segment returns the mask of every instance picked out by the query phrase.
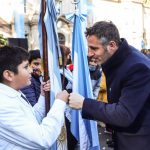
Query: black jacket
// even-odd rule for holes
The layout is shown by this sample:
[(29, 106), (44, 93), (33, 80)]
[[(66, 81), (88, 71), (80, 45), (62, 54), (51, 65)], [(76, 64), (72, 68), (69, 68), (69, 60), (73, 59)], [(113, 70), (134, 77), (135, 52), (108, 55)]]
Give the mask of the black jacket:
[[(108, 100), (108, 104), (102, 102), (94, 101), (89, 100), (91, 99), (86, 98), (83, 105), (82, 114), (83, 118), (95, 120), (99, 120), (111, 125), (115, 132), (116, 137), (117, 141), (116, 144), (115, 149), (121, 150), (150, 150), (149, 144), (150, 142), (150, 59), (149, 59), (127, 43), (123, 38), (118, 50), (116, 52), (106, 63), (102, 65), (102, 69), (106, 77), (107, 92)], [(147, 146), (146, 149), (143, 148)]]

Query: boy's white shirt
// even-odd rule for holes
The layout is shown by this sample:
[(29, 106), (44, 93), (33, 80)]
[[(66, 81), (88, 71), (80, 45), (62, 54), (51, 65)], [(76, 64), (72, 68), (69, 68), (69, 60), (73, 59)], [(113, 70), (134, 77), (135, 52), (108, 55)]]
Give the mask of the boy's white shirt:
[(44, 97), (40, 96), (38, 103), (33, 107), (29, 104), (21, 97), (21, 93), (5, 85), (0, 83), (0, 150), (37, 150), (48, 149), (56, 140), (60, 133), (62, 125), (63, 125), (64, 121), (64, 112), (66, 107), (66, 103), (61, 100), (57, 99), (55, 101), (50, 111), (44, 119), (45, 113), (45, 106)]

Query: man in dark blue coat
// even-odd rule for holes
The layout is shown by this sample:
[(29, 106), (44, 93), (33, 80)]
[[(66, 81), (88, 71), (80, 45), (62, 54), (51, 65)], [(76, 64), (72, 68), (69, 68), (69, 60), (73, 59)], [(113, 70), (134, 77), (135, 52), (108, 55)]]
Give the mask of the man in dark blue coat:
[(97, 120), (104, 122), (112, 126), (115, 143), (114, 150), (150, 150), (150, 60), (133, 47), (129, 45), (125, 39), (121, 39), (117, 27), (111, 22), (102, 21), (96, 23), (91, 27), (87, 29), (86, 33), (88, 44), (88, 56), (95, 60), (97, 64), (102, 66), (102, 69), (106, 77), (107, 93), (108, 99), (108, 103), (104, 103), (99, 101), (95, 101), (89, 98), (85, 98), (80, 95), (75, 93), (71, 93), (69, 99), (69, 103), (70, 107), (77, 109), (82, 109), (82, 117), (86, 119)]

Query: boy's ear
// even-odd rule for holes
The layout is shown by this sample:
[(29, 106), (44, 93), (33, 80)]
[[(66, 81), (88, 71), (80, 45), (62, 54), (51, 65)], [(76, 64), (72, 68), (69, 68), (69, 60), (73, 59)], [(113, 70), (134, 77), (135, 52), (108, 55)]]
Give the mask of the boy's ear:
[(5, 70), (3, 73), (4, 80), (5, 79), (8, 81), (12, 81), (13, 79), (14, 73), (13, 72), (9, 70)]

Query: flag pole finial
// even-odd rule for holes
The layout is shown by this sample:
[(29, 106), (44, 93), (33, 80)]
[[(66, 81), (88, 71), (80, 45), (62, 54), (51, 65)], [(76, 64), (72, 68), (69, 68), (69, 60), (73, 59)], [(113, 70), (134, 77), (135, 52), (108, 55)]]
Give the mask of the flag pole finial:
[(81, 0), (75, 0), (71, 2), (73, 3), (71, 4), (75, 4), (75, 10), (77, 10), (77, 6), (80, 1)]

